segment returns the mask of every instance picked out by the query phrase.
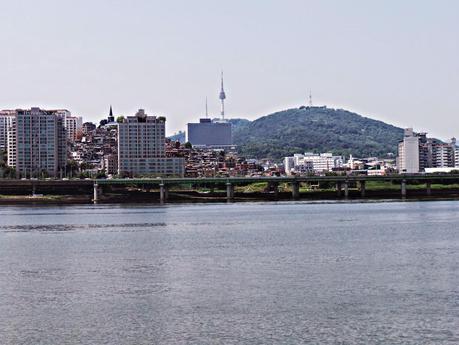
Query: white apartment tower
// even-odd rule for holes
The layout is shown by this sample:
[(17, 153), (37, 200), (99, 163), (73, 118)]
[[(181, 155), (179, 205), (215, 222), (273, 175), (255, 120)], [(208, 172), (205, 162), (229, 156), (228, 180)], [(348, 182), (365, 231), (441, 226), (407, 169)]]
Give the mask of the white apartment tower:
[(15, 112), (16, 111), (8, 110), (3, 110), (1, 111), (0, 112), (0, 150), (6, 150), (7, 146), (8, 128), (11, 127), (14, 118)]
[(18, 177), (39, 177), (46, 173), (51, 176), (59, 176), (65, 169), (67, 155), (66, 146), (66, 134), (64, 126), (64, 119), (51, 110), (43, 110), (39, 108), (32, 108), (28, 110), (19, 109), (14, 111), (14, 115), (11, 126), (9, 127), (7, 137), (8, 165), (16, 169), (16, 173)]
[(162, 117), (148, 116), (143, 109), (139, 109), (135, 116), (128, 116), (123, 123), (118, 124), (118, 173), (122, 175), (143, 176), (141, 175), (174, 176), (184, 177), (184, 159), (176, 157), (166, 157), (165, 146), (165, 119)]
[(406, 128), (404, 134), (404, 139), (399, 143), (398, 150), (398, 160), (397, 165), (400, 173), (418, 173), (420, 170), (420, 164), (419, 137), (414, 133), (412, 128)]

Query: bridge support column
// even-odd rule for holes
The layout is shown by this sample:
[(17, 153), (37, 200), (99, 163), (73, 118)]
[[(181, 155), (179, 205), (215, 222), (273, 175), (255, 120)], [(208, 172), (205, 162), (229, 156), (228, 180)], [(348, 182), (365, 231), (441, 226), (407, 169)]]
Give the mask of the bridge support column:
[(340, 197), (341, 197), (342, 193), (342, 186), (341, 182), (337, 182), (336, 185), (337, 196)]
[(360, 189), (361, 197), (364, 198), (366, 194), (366, 182), (364, 181), (360, 181)]
[(234, 185), (232, 183), (228, 182), (226, 184), (227, 197), (227, 201), (232, 201), (234, 197)]
[(279, 183), (275, 182), (271, 182), (270, 184), (269, 182), (268, 189), (269, 191), (273, 191), (274, 193), (275, 199), (278, 199), (279, 195)]
[(350, 182), (346, 181), (344, 183), (344, 193), (346, 200), (349, 196), (349, 183)]
[(292, 182), (291, 186), (292, 190), (292, 196), (294, 200), (298, 200), (300, 196), (300, 191), (299, 193), (300, 187), (300, 183), (298, 182)]
[(35, 196), (36, 192), (36, 185), (34, 184), (32, 184), (32, 195)]
[(163, 183), (161, 183), (160, 186), (160, 202), (163, 203), (167, 202), (168, 196), (168, 191), (167, 186)]
[(98, 199), (99, 195), (98, 185), (96, 181), (94, 184), (93, 198), (93, 202), (94, 204), (98, 203)]
[(405, 198), (407, 194), (406, 184), (406, 180), (402, 180), (401, 185), (401, 194), (402, 198)]
[(428, 181), (426, 183), (426, 194), (429, 196), (431, 196), (432, 192), (431, 187), (431, 183), (432, 182)]

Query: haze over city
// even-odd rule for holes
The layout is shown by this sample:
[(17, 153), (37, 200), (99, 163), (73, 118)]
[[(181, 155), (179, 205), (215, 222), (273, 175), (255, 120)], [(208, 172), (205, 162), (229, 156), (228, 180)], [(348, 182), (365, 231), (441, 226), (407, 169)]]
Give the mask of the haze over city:
[(218, 95), (221, 69), (225, 72), (227, 118), (241, 117), (251, 119), (276, 111), (305, 104), (311, 89), (314, 104), (347, 109), (403, 127), (414, 127), (444, 139), (458, 135), (459, 68), (458, 63), (459, 2), (450, 0), (434, 1), (386, 1), (378, 3), (365, 1), (240, 1), (91, 1), (46, 1), (4, 1), (0, 6), (0, 39), (3, 49), (0, 59), (0, 108), (10, 108), (38, 106), (45, 108), (66, 108), (88, 120), (97, 121), (106, 115), (111, 103), (116, 114), (131, 115), (141, 106), (149, 113), (167, 116), (167, 133), (185, 129), (185, 124), (204, 115), (204, 97), (208, 97), (210, 114), (217, 116), (219, 111)]

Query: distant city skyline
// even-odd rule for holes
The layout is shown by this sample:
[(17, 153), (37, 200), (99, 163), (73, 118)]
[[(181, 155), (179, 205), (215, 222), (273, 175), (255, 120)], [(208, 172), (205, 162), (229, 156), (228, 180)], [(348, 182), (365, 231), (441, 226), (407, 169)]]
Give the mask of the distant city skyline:
[(453, 0), (429, 1), (385, 1), (379, 4), (361, 0), (344, 1), (334, 0), (317, 1), (289, 0), (284, 1), (238, 0), (229, 2), (172, 0), (167, 2), (139, 0), (131, 2), (102, 0), (71, 3), (48, 0), (37, 2), (22, 0), (0, 4), (0, 41), (5, 51), (0, 57), (0, 108), (66, 108), (86, 121), (97, 121), (107, 116), (111, 104), (115, 115), (132, 115), (141, 107), (149, 113), (167, 116), (167, 134), (186, 129), (186, 124), (206, 116), (205, 101), (207, 96), (210, 117), (220, 117), (220, 72), (225, 72), (225, 117), (254, 119), (276, 111), (308, 104), (311, 89), (313, 104), (345, 109), (401, 127), (412, 127), (444, 140), (459, 135), (459, 68), (458, 63), (459, 3)]

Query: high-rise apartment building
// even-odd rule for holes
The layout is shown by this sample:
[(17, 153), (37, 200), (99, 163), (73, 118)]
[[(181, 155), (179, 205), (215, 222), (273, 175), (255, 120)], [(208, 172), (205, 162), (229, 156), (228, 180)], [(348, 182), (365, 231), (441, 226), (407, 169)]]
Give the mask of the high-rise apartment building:
[(427, 137), (427, 133), (415, 133), (412, 128), (405, 129), (405, 131), (403, 140), (399, 142), (397, 164), (399, 172), (404, 173), (417, 173), (425, 171), (426, 168), (452, 168), (456, 166), (457, 155), (456, 140), (453, 138), (450, 143), (444, 143), (437, 139)]
[(414, 133), (412, 128), (407, 128), (409, 129), (405, 129), (404, 138), (399, 144), (398, 149), (398, 160), (397, 165), (400, 172), (409, 173), (418, 173), (420, 170), (420, 139), (418, 135)]
[(38, 177), (45, 173), (51, 176), (59, 176), (65, 169), (67, 154), (67, 148), (66, 133), (64, 125), (64, 118), (55, 111), (51, 110), (43, 110), (39, 108), (32, 108), (29, 110), (24, 110), (20, 109), (16, 110), (11, 125), (8, 130), (8, 144), (7, 148), (8, 154), (8, 165), (15, 168), (18, 177)]
[(139, 109), (135, 116), (128, 116), (123, 123), (118, 124), (118, 173), (122, 175), (130, 175), (137, 176), (141, 175), (176, 176), (184, 176), (184, 159), (176, 157), (166, 157), (165, 146), (165, 119), (162, 117), (148, 116), (143, 109)]
[(53, 110), (49, 110), (52, 112), (56, 115), (63, 118), (64, 128), (65, 126), (67, 136), (67, 140), (70, 142), (74, 142), (76, 139), (78, 131), (82, 129), (83, 122), (82, 121), (82, 117), (76, 116), (72, 116), (71, 112), (69, 110), (65, 109), (57, 109)]
[(80, 131), (82, 131), (82, 127), (83, 123), (82, 121), (82, 117), (74, 116), (66, 116), (65, 119), (65, 125), (67, 136), (67, 140), (71, 142), (73, 142), (77, 140), (77, 136)]
[(0, 150), (4, 151), (5, 150), (7, 149), (7, 136), (8, 128), (11, 127), (15, 112), (11, 110), (3, 110), (1, 111), (0, 112)]

